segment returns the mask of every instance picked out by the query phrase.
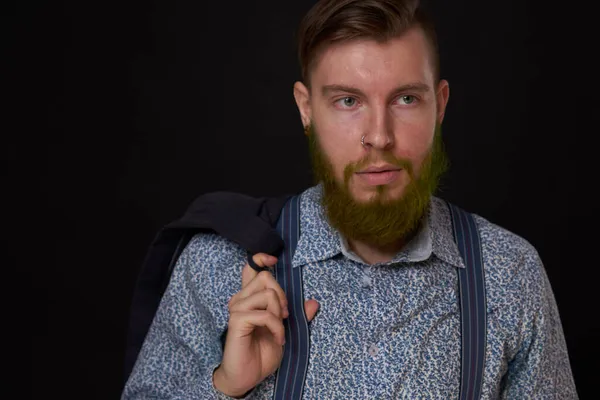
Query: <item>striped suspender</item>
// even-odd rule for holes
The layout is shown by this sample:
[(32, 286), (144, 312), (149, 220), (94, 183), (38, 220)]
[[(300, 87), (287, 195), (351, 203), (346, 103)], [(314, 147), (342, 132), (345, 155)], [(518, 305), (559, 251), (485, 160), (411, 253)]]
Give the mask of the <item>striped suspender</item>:
[[(461, 379), (459, 400), (475, 400), (480, 398), (484, 367), (486, 339), (486, 307), (484, 274), (479, 234), (472, 215), (449, 203), (455, 240), (467, 268), (458, 268), (462, 334)], [(278, 231), (284, 239), (285, 247), (276, 267), (275, 278), (285, 292), (288, 300), (290, 315), (284, 322), (286, 334), (286, 342), (282, 361), (277, 372), (274, 394), (274, 400), (294, 400), (301, 399), (309, 358), (309, 335), (308, 324), (304, 310), (304, 301), (301, 268), (292, 268), (292, 258), (298, 241), (300, 225), (299, 210), (299, 196), (293, 196), (283, 209), (277, 225)]]
[(309, 335), (308, 324), (304, 310), (304, 297), (302, 287), (302, 268), (292, 268), (292, 259), (297, 243), (299, 235), (299, 196), (294, 196), (288, 202), (283, 209), (277, 225), (278, 230), (285, 242), (285, 248), (276, 266), (275, 275), (276, 280), (285, 292), (288, 300), (289, 316), (284, 322), (286, 341), (283, 358), (277, 373), (274, 394), (275, 400), (292, 399), (301, 399), (308, 365), (309, 353)]
[(459, 400), (475, 400), (480, 398), (484, 370), (486, 339), (486, 306), (484, 273), (479, 234), (474, 220), (471, 214), (449, 203), (455, 240), (465, 263), (466, 268), (458, 268), (461, 315), (462, 338), (461, 371), (461, 379)]

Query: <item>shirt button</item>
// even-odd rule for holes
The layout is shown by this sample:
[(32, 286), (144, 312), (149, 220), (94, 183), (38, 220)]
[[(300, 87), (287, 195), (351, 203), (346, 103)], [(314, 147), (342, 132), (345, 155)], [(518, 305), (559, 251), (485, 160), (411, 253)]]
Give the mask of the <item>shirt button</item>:
[(369, 347), (368, 352), (371, 356), (376, 356), (378, 354), (379, 350), (377, 346), (373, 344)]
[(361, 285), (366, 288), (371, 286), (371, 279), (370, 277), (365, 275), (365, 276), (362, 277)]

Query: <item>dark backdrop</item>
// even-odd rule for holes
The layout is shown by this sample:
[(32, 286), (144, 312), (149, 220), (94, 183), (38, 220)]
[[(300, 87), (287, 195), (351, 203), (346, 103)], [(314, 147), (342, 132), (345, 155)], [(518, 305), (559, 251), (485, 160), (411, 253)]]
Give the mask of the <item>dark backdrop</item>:
[[(11, 278), (3, 279), (5, 319), (4, 330), (13, 333), (17, 340), (4, 343), (8, 351), (17, 351), (9, 373), (22, 392), (37, 398), (117, 399), (122, 387), (121, 373), (127, 313), (135, 277), (150, 240), (161, 226), (181, 214), (193, 197), (213, 190), (232, 190), (259, 196), (298, 192), (312, 184), (305, 142), (291, 87), (299, 77), (294, 38), (296, 25), (314, 1), (261, 0), (236, 2), (134, 0), (129, 2), (21, 2), (3, 7), (2, 91), (4, 99), (2, 129), (2, 268)], [(599, 260), (595, 253), (598, 205), (593, 192), (596, 185), (597, 66), (593, 65), (597, 50), (597, 29), (591, 2), (573, 1), (562, 3), (528, 0), (485, 1), (477, 0), (433, 1), (441, 45), (442, 76), (450, 81), (451, 94), (443, 134), (453, 164), (440, 195), (507, 228), (533, 242), (544, 260), (560, 309), (576, 382), (581, 398), (591, 398), (598, 336), (596, 282), (592, 279)]]

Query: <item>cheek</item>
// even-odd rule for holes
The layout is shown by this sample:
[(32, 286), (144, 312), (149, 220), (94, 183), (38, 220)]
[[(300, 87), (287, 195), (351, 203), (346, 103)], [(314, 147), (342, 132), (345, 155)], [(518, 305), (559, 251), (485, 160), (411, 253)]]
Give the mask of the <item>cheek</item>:
[(355, 155), (351, 145), (348, 143), (348, 139), (339, 134), (338, 131), (332, 131), (331, 134), (325, 133), (322, 135), (320, 140), (323, 150), (329, 161), (332, 165), (335, 176), (339, 180), (343, 179), (343, 172), (346, 165), (356, 159), (360, 159), (360, 154)]
[(418, 162), (423, 159), (425, 155), (431, 147), (434, 135), (435, 125), (426, 123), (421, 123), (419, 124), (404, 124), (398, 127), (395, 137), (395, 148), (398, 156), (410, 159), (414, 162)]
[(360, 160), (364, 155), (364, 151), (360, 141), (361, 134), (358, 128), (361, 125), (355, 121), (344, 121), (339, 119), (327, 118), (323, 118), (317, 126), (319, 139), (322, 149), (333, 167), (336, 178), (343, 179), (343, 172), (345, 167), (350, 163)]
[[(405, 126), (397, 131), (393, 153), (396, 158), (410, 161), (413, 167), (413, 172), (415, 176), (419, 176), (424, 161), (429, 153), (433, 143), (434, 131), (434, 125), (422, 124), (417, 126), (413, 125), (409, 127)], [(409, 180), (408, 175), (406, 178)]]

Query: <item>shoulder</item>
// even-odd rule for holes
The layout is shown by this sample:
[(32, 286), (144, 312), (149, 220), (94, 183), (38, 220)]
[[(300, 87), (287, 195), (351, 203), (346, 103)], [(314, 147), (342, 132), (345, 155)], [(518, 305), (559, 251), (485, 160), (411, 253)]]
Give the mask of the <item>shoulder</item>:
[(506, 306), (530, 307), (535, 308), (539, 305), (546, 289), (547, 276), (540, 256), (533, 244), (523, 237), (499, 225), (480, 215), (472, 214), (478, 226), (484, 263), (486, 284), (489, 300), (495, 308)]
[(561, 327), (560, 319), (551, 283), (538, 250), (526, 239), (478, 215), (474, 215), (480, 230), (485, 272), (486, 298), (488, 305), (488, 315), (492, 329), (489, 333), (506, 340), (505, 345), (510, 360), (535, 336), (540, 343), (546, 343), (556, 348), (556, 343), (549, 343), (549, 335)]
[(182, 253), (179, 262), (187, 266), (188, 273), (192, 275), (195, 281), (200, 281), (204, 282), (208, 280), (213, 288), (237, 279), (231, 279), (234, 274), (240, 274), (246, 259), (246, 252), (238, 244), (215, 233), (200, 233), (193, 236)]
[[(530, 300), (538, 298), (547, 288), (547, 279), (542, 261), (538, 252), (532, 243), (522, 236), (508, 229), (481, 215), (470, 212), (477, 226), (485, 274), (486, 290), (489, 310), (515, 305), (521, 306), (532, 305)], [(446, 200), (434, 198), (435, 221), (434, 225), (444, 238), (443, 242), (450, 246), (455, 246), (452, 230), (452, 222)]]
[(482, 246), (482, 250), (486, 252), (490, 261), (495, 261), (504, 265), (510, 265), (521, 264), (525, 261), (534, 261), (539, 260), (539, 254), (536, 248), (525, 238), (501, 226), (478, 214), (472, 214), (477, 224)]
[(211, 310), (219, 323), (226, 323), (226, 316), (224, 311), (217, 314), (216, 310), (226, 310), (230, 297), (241, 289), (241, 272), (246, 262), (246, 252), (237, 244), (219, 235), (212, 233), (201, 233), (193, 236), (179, 258), (171, 280), (171, 293), (178, 293), (177, 285), (185, 285), (187, 293), (191, 294), (193, 303), (210, 305)]

